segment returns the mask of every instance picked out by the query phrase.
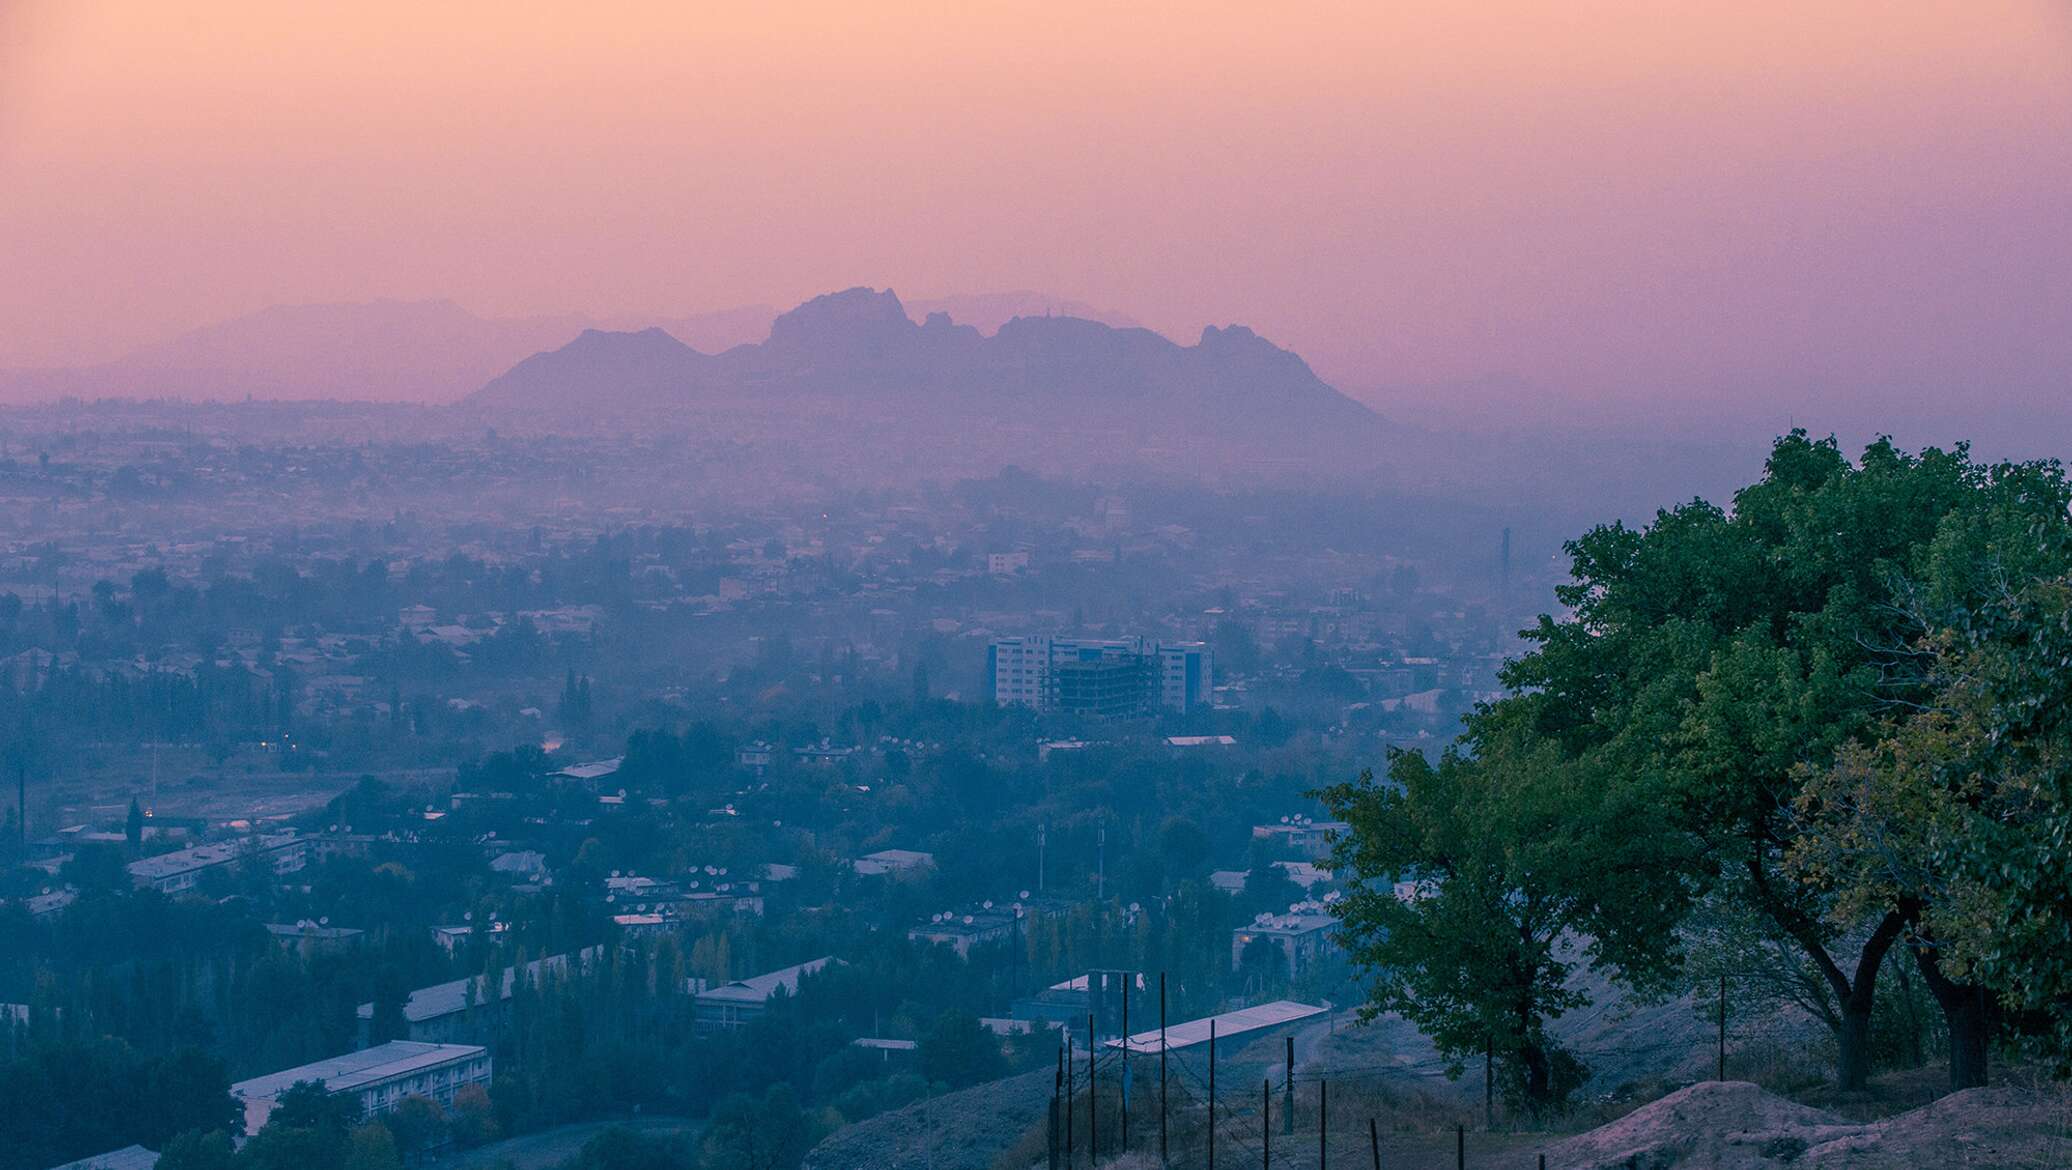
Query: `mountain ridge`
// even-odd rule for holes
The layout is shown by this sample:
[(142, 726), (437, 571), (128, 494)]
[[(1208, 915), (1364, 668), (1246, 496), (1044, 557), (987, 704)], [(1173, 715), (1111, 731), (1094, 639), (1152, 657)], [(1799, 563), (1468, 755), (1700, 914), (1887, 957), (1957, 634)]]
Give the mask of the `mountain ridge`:
[(1115, 426), (1149, 437), (1168, 435), (1261, 444), (1379, 436), (1386, 425), (1378, 415), (1319, 379), (1298, 354), (1279, 348), (1244, 325), (1207, 326), (1193, 345), (1183, 345), (1142, 327), (1121, 327), (1070, 316), (1013, 316), (990, 337), (937, 311), (917, 325), (894, 291), (859, 287), (816, 296), (773, 319), (768, 339), (712, 354), (643, 333), (587, 333), (570, 345), (530, 356), (465, 399), (469, 407), (557, 414), (604, 411), (669, 414), (700, 409), (843, 407), (895, 421), (902, 410), (922, 413), (931, 424), (1004, 423)]

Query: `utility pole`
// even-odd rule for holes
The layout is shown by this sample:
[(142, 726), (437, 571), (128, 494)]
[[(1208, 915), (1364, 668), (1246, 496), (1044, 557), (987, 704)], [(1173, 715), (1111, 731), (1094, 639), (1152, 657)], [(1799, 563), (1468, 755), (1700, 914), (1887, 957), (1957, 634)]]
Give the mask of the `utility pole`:
[(1160, 1111), (1160, 1156), (1162, 1165), (1168, 1160), (1167, 1101), (1167, 1051), (1166, 1028), (1166, 978), (1163, 970), (1159, 976), (1160, 1050), (1159, 1077)]

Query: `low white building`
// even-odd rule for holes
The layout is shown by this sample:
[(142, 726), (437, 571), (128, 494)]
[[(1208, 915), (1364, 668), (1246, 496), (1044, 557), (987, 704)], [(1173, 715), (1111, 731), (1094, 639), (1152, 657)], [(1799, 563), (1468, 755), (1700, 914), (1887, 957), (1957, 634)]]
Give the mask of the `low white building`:
[(759, 1017), (767, 1008), (769, 1001), (778, 994), (795, 995), (803, 978), (837, 961), (831, 957), (824, 957), (768, 973), (719, 985), (696, 995), (694, 1001), (694, 1023), (701, 1031), (734, 1031)]
[(192, 888), (204, 873), (246, 861), (265, 866), (275, 876), (301, 871), (308, 863), (309, 842), (290, 833), (255, 836), (197, 846), (132, 862), (126, 867), (137, 888), (152, 888), (164, 893), (178, 893)]
[(395, 1041), (235, 1083), (230, 1090), (244, 1107), (246, 1135), (256, 1134), (267, 1122), (282, 1092), (300, 1082), (320, 1082), (332, 1096), (349, 1096), (358, 1101), (362, 1116), (370, 1118), (391, 1112), (406, 1097), (423, 1096), (449, 1108), (460, 1089), (468, 1085), (488, 1086), (492, 1075), (492, 1058), (481, 1046)]

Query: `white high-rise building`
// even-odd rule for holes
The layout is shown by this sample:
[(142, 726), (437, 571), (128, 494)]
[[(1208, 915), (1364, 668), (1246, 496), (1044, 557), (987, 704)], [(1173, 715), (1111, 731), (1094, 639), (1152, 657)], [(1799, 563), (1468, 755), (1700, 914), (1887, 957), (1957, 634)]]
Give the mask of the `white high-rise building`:
[(1064, 710), (1106, 716), (1144, 715), (1158, 709), (1186, 713), (1209, 703), (1212, 690), (1212, 653), (1204, 642), (1164, 643), (1142, 638), (1100, 639), (1031, 636), (997, 639), (989, 645), (987, 675), (995, 703), (1002, 706), (1021, 705), (1044, 711)]

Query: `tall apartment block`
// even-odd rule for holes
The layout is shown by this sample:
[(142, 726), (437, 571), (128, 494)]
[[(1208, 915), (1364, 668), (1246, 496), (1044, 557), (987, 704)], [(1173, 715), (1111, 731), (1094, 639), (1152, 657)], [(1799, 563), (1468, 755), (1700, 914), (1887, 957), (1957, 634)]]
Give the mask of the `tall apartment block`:
[(1142, 638), (1096, 639), (1031, 636), (995, 639), (989, 646), (986, 676), (993, 701), (1000, 706), (1021, 705), (1048, 712), (1065, 712), (1113, 718), (1137, 717), (1163, 710), (1185, 713), (1209, 704), (1212, 685), (1212, 653), (1204, 642), (1164, 643)]

